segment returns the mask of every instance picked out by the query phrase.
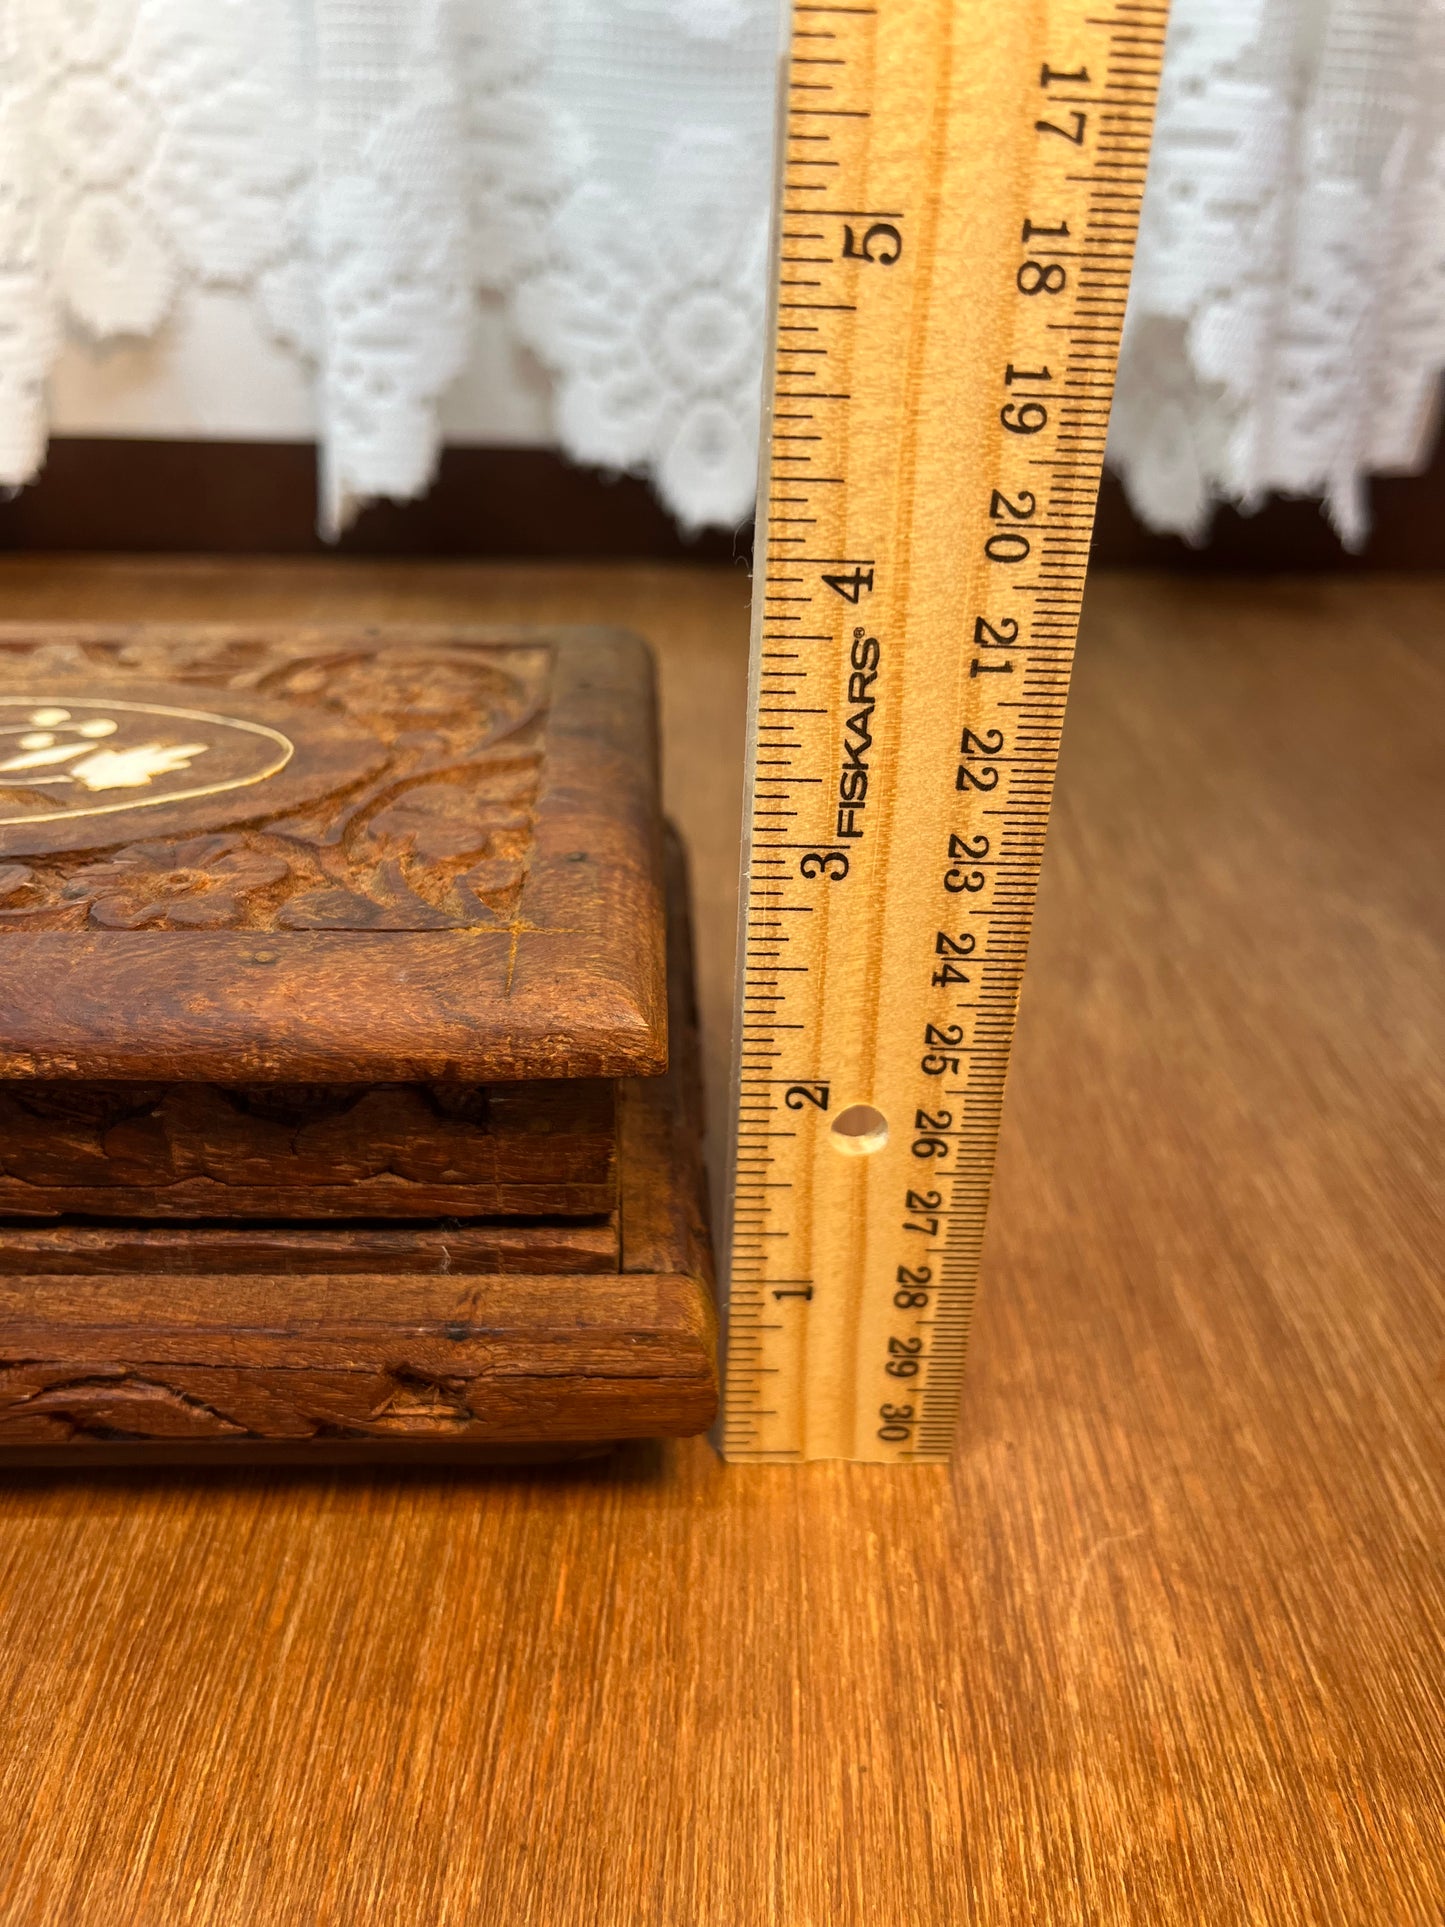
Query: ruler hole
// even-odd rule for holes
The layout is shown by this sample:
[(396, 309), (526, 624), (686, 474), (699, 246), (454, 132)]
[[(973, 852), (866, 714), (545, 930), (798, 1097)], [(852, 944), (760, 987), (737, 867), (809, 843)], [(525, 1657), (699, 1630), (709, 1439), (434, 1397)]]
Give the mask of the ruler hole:
[(869, 1155), (882, 1149), (888, 1141), (888, 1122), (883, 1113), (874, 1106), (860, 1103), (848, 1106), (835, 1117), (831, 1127), (832, 1140), (836, 1149), (847, 1155), (860, 1156)]

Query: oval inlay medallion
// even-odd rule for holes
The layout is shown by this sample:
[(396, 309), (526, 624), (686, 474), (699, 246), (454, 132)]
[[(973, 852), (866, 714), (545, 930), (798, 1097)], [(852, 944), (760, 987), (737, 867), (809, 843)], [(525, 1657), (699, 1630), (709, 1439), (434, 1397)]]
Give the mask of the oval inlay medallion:
[(267, 724), (208, 711), (110, 698), (29, 694), (0, 696), (0, 827), (66, 821), (215, 796), (257, 784), (285, 769), (296, 751), (289, 737)]

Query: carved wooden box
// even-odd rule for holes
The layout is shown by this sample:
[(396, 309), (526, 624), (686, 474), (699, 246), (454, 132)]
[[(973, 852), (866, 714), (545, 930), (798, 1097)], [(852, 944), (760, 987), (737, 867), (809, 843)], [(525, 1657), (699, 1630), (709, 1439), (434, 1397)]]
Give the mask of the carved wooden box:
[(0, 628), (0, 1453), (25, 1456), (347, 1454), (553, 1444), (701, 1429), (711, 1417), (716, 1382), (683, 894), (675, 857), (669, 891), (658, 805), (651, 668), (643, 644), (612, 632)]

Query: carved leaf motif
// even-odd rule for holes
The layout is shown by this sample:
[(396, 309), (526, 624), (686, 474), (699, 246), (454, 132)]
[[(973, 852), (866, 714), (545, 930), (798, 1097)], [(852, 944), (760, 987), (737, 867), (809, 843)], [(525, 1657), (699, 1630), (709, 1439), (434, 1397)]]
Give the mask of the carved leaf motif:
[[(35, 1084), (0, 1085), (0, 1214), (92, 1210), (129, 1218), (184, 1214), (176, 1198), (190, 1186), (193, 1217), (239, 1209), (244, 1216), (312, 1217), (314, 1198), (380, 1182), (388, 1206), (397, 1204), (399, 1188), (416, 1187), (432, 1194), (416, 1216), (454, 1207), (464, 1217), (485, 1210), (522, 1209), (530, 1188), (543, 1181), (552, 1199), (579, 1186), (594, 1209), (606, 1210), (612, 1194), (611, 1090), (503, 1094), (470, 1084), (226, 1088), (207, 1085)], [(373, 1194), (351, 1200), (350, 1215), (365, 1218), (382, 1200)], [(334, 1204), (319, 1215), (347, 1215), (347, 1205)]]
[(165, 1379), (108, 1365), (91, 1370), (40, 1364), (0, 1370), (0, 1439), (61, 1442), (84, 1437), (147, 1440), (411, 1436), (454, 1437), (478, 1426), (474, 1385), (468, 1380), (437, 1380), (413, 1373), (298, 1371), (286, 1373), (284, 1386), (255, 1372), (221, 1367), (166, 1367)]
[(260, 685), (290, 699), (319, 698), (395, 733), (398, 725), (436, 730), (448, 740), (466, 742), (478, 750), (519, 724), (531, 706), (527, 681), (510, 672), (514, 661), (520, 665), (522, 651), (440, 650), (433, 651), (337, 652), (291, 663), (263, 677)]
[(396, 864), (384, 864), (371, 874), (367, 894), (341, 887), (307, 893), (284, 905), (277, 922), (286, 929), (335, 929), (412, 931), (457, 928), (466, 920), (435, 906), (410, 888)]
[(67, 1419), (74, 1433), (131, 1434), (147, 1438), (236, 1437), (248, 1429), (203, 1403), (184, 1396), (169, 1387), (141, 1377), (96, 1377), (75, 1378), (49, 1387), (22, 1407), (22, 1412)]
[(498, 830), (528, 828), (530, 817), (519, 811), (490, 803), (454, 783), (430, 783), (408, 790), (376, 814), (367, 825), (367, 834), (373, 839), (423, 861), (436, 863), (483, 854)]
[[(388, 765), (352, 791), (268, 819), (253, 815), (223, 834), (135, 841), (119, 849), (35, 858), (30, 864), (0, 864), (0, 928), (68, 928), (86, 921), (99, 929), (436, 930), (502, 922), (516, 914), (526, 874), (544, 749), (541, 731), (549, 689), (551, 650), (539, 644), (448, 644), (412, 649), (322, 648), (232, 637), (179, 643), (156, 639), (6, 645), (0, 655), (0, 683), (52, 683), (57, 691), (102, 688), (120, 697), (128, 678), (253, 692), (347, 716), (390, 746)], [(99, 749), (92, 776), (111, 785), (137, 773)], [(199, 747), (169, 745), (176, 757)], [(125, 751), (135, 762), (144, 744)]]
[(517, 894), (524, 875), (524, 866), (518, 859), (497, 857), (485, 860), (472, 868), (459, 881), (478, 903), (503, 914)]
[(285, 880), (289, 866), (279, 854), (257, 849), (232, 836), (214, 835), (133, 845), (108, 858), (77, 870), (64, 885), (63, 895), (89, 899), (91, 920), (104, 929), (225, 927), (237, 921), (243, 903)]

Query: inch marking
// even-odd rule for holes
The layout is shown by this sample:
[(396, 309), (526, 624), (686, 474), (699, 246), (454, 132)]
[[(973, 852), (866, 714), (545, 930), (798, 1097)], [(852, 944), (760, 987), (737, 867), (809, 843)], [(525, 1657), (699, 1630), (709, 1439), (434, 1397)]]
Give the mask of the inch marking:
[(1029, 16), (920, 0), (879, 0), (875, 7), (795, 5), (785, 126), (794, 156), (780, 178), (771, 404), (755, 602), (729, 1361), (722, 1445), (729, 1456), (777, 1465), (828, 1456), (913, 1463), (946, 1458), (957, 1415), (1001, 1109), (1061, 734), (1167, 10), (1146, 0), (1042, 0)]

